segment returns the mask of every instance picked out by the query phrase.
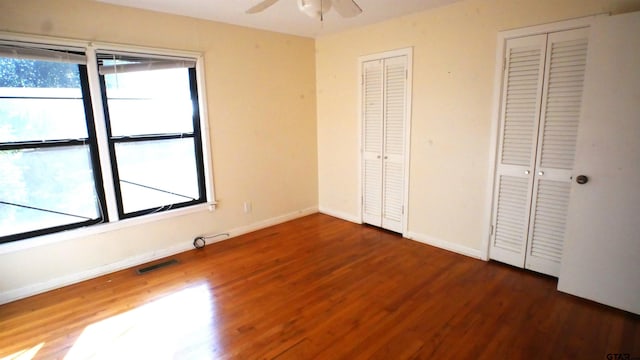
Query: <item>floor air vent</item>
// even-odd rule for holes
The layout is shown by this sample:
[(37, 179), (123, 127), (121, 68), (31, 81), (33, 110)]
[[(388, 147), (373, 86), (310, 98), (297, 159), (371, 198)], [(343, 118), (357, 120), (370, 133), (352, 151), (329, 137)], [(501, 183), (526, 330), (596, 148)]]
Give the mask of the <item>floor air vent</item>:
[(162, 268), (173, 265), (178, 263), (179, 262), (175, 259), (171, 259), (163, 262), (137, 269), (136, 272), (141, 275)]

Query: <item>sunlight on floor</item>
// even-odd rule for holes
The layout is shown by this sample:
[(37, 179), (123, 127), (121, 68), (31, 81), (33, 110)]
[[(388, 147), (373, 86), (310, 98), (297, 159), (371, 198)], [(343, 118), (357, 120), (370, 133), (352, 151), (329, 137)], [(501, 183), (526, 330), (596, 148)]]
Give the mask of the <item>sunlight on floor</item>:
[(0, 358), (0, 360), (29, 360), (33, 359), (40, 349), (44, 346), (44, 342), (41, 343), (29, 349), (25, 349), (10, 355), (6, 357)]
[(68, 360), (79, 359), (155, 359), (196, 358), (209, 359), (218, 357), (221, 351), (215, 321), (215, 304), (207, 285), (204, 284), (185, 289), (148, 304), (88, 326), (64, 358)]

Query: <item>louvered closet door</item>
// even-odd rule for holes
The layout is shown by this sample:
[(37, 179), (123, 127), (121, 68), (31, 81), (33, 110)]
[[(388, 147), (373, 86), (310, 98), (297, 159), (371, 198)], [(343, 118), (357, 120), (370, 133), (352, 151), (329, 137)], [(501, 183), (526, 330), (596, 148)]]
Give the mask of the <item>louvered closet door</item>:
[(407, 60), (406, 56), (384, 59), (384, 124), (383, 147), (383, 202), (382, 227), (397, 232), (402, 232), (402, 228), (404, 193), (404, 173), (405, 131), (407, 76)]
[(398, 232), (403, 232), (403, 226), (405, 167), (405, 141), (407, 110), (407, 71), (408, 57), (403, 55), (363, 62), (362, 102), (363, 132), (363, 222)]
[(502, 88), (501, 129), (497, 160), (496, 181), (494, 187), (493, 230), (490, 247), (490, 258), (519, 267), (524, 267), (527, 244), (527, 234), (530, 216), (533, 175), (540, 110), (545, 59), (546, 35), (540, 35), (508, 40), (506, 47), (506, 61)]
[(528, 242), (525, 267), (540, 272), (555, 276), (559, 275), (568, 209), (570, 185), (575, 154), (582, 95), (582, 90), (586, 64), (588, 37), (588, 29), (580, 29), (549, 34), (547, 42), (546, 71), (545, 76), (538, 145), (532, 202), (532, 212), (528, 235)]
[(363, 63), (362, 102), (363, 142), (363, 197), (362, 201), (363, 211), (363, 222), (382, 227), (382, 219), (383, 161), (382, 157), (383, 147), (383, 60), (376, 60)]

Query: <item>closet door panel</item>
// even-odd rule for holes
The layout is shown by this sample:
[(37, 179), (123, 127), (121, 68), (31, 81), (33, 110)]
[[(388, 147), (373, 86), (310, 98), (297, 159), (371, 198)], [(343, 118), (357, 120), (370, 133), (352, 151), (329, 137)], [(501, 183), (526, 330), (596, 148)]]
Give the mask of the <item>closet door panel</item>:
[(395, 162), (387, 161), (384, 165), (384, 170), (385, 174), (384, 179), (383, 202), (384, 206), (383, 211), (382, 227), (389, 230), (401, 233), (402, 232), (403, 198), (403, 174), (404, 170), (403, 165)]
[(406, 102), (407, 84), (407, 56), (389, 58), (384, 60), (384, 132), (383, 141), (384, 145), (383, 160), (383, 222), (382, 227), (397, 232), (402, 232), (402, 226), (404, 194), (404, 175)]
[(362, 92), (363, 152), (363, 221), (376, 226), (382, 226), (383, 158), (382, 160), (383, 146), (383, 62), (379, 60), (363, 62), (363, 88)]
[(562, 255), (569, 200), (570, 182), (542, 179), (536, 180), (534, 203), (534, 209), (532, 216), (525, 267), (532, 270), (554, 276), (559, 276), (560, 263)]
[(381, 162), (377, 159), (367, 159), (365, 158), (363, 162), (363, 174), (364, 178), (363, 185), (363, 221), (366, 223), (377, 226), (382, 226), (382, 173)]
[(579, 29), (549, 34), (547, 42), (546, 71), (543, 91), (537, 154), (531, 218), (529, 232), (525, 267), (549, 275), (558, 276), (562, 254), (568, 210), (570, 185), (575, 154), (586, 62), (588, 39), (588, 29)]
[(512, 39), (507, 42), (506, 66), (503, 87), (502, 125), (501, 144), (499, 152), (499, 165), (503, 167), (520, 167), (524, 170), (530, 170), (533, 164), (536, 144), (544, 68), (546, 35), (540, 35), (526, 38)]
[(505, 64), (502, 89), (501, 124), (500, 140), (498, 150), (497, 169), (494, 193), (493, 216), (493, 229), (490, 247), (490, 258), (523, 268), (525, 260), (527, 233), (529, 223), (534, 163), (536, 149), (545, 60), (546, 34), (508, 40), (506, 45)]
[(524, 245), (523, 237), (525, 236), (528, 224), (529, 202), (529, 194), (530, 184), (527, 178), (520, 176), (515, 176), (503, 174), (498, 177), (497, 185), (498, 191), (495, 212), (494, 234), (491, 252), (492, 258), (512, 265), (522, 267), (524, 263), (524, 259), (523, 255)]

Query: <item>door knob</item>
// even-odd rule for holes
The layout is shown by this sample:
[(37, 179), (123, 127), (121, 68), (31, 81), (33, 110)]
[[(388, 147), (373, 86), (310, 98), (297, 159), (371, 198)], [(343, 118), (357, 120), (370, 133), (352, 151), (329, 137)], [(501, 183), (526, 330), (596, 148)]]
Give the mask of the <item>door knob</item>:
[(576, 181), (577, 183), (583, 185), (581, 184), (586, 184), (589, 180), (587, 176), (583, 175), (580, 175), (576, 177)]
[(524, 173), (525, 175), (529, 175), (530, 173), (530, 171), (529, 170), (525, 170)]
[(539, 171), (538, 174), (539, 176), (543, 176), (544, 174), (544, 172), (543, 171)]

